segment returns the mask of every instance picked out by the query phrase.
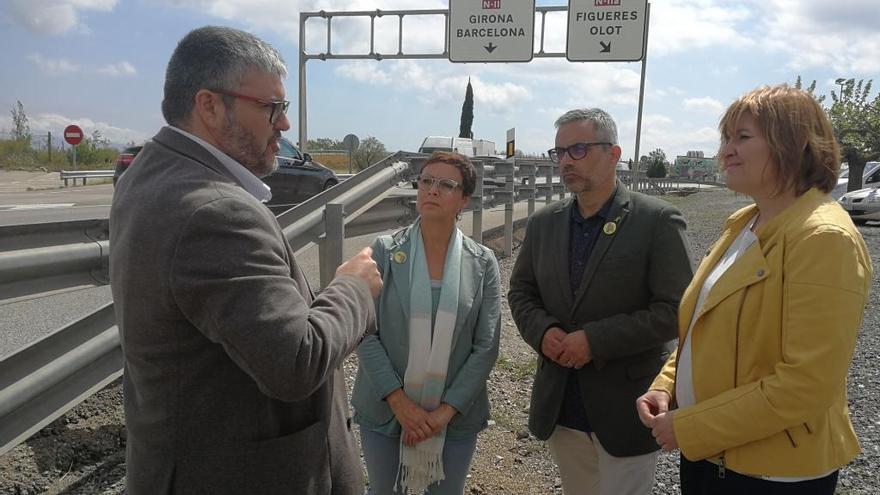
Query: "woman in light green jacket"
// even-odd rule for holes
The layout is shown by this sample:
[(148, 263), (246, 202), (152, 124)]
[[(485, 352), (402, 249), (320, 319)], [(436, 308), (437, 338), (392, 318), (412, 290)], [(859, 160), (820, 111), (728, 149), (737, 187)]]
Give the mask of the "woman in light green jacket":
[(461, 494), (476, 444), (477, 433), (488, 425), (489, 409), (486, 381), (498, 355), (500, 328), (500, 285), (498, 264), (491, 250), (466, 237), (455, 226), (457, 216), (467, 205), (476, 185), (476, 172), (468, 159), (457, 153), (435, 152), (422, 168), (418, 183), (417, 209), (420, 215), (414, 224), (390, 236), (380, 236), (373, 245), (373, 254), (383, 278), (383, 288), (377, 303), (378, 333), (365, 338), (358, 350), (359, 368), (352, 395), (355, 420), (359, 424), (372, 495), (397, 493)]

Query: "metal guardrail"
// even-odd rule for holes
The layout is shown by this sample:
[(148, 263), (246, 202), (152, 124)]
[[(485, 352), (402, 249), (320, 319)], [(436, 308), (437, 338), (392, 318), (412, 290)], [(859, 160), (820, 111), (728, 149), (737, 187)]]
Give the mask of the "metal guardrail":
[[(89, 315), (0, 360), (0, 456), (118, 377), (122, 371), (122, 356), (113, 305), (109, 304)], [(412, 179), (427, 155), (398, 152), (379, 163), (278, 216), (285, 235), (297, 251), (317, 241), (320, 247), (322, 278), (333, 272), (342, 259), (342, 238), (381, 231), (408, 224), (414, 217), (414, 191), (395, 187)], [(109, 221), (105, 220), (22, 226), (0, 229), (0, 304), (41, 296), (73, 287), (109, 284), (108, 271), (109, 243), (107, 239)], [(470, 206), (474, 214), (475, 233), (481, 233), (481, 218), (483, 207), (503, 201), (512, 207), (514, 196), (513, 166), (503, 189), (484, 194), (479, 183), (479, 194)]]
[(70, 171), (62, 170), (60, 173), (60, 179), (64, 182), (64, 186), (68, 187), (68, 181), (73, 181), (74, 187), (77, 180), (82, 180), (82, 184), (85, 185), (87, 179), (102, 179), (113, 178), (115, 171), (113, 170), (78, 170)]
[(0, 227), (0, 305), (32, 298), (43, 297), (52, 293), (67, 290), (108, 284), (109, 225), (107, 220), (86, 220), (80, 221)]
[[(0, 360), (0, 456), (122, 374), (122, 356), (112, 303)], [(398, 152), (358, 174), (276, 217), (294, 250), (299, 251), (315, 242), (319, 243), (322, 284), (327, 282), (342, 259), (343, 238), (377, 232), (409, 224), (415, 216), (415, 190), (395, 188), (413, 179), (427, 155)], [(108, 284), (109, 220), (88, 221), (0, 228), (0, 305), (75, 287)], [(468, 209), (472, 214), (474, 239), (481, 241), (483, 209), (501, 205), (505, 207), (504, 250), (508, 256), (512, 253), (513, 207), (515, 202), (528, 200), (530, 216), (537, 198), (564, 194), (563, 185), (553, 180), (557, 170), (555, 164), (540, 160), (511, 161), (477, 158), (479, 180)]]

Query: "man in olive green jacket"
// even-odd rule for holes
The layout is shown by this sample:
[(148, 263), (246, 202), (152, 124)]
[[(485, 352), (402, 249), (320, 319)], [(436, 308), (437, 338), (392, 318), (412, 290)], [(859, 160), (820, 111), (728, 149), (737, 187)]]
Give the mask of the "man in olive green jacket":
[(530, 430), (540, 439), (546, 439), (560, 470), (565, 494), (650, 494), (658, 449), (650, 431), (639, 422), (634, 400), (645, 391), (668, 355), (668, 344), (676, 335), (678, 302), (692, 275), (683, 217), (670, 203), (630, 191), (617, 181), (615, 169), (621, 154), (614, 122), (602, 109), (571, 110), (557, 121), (556, 147), (549, 151), (550, 158), (559, 163), (561, 177), (575, 197), (548, 205), (531, 218), (511, 276), (508, 298), (514, 319), (523, 338), (538, 352), (538, 367), (533, 385), (529, 421)]

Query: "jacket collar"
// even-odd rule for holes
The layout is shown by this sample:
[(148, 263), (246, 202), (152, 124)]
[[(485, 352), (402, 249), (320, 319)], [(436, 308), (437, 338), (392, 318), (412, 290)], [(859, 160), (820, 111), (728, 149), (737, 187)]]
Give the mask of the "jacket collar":
[[(748, 248), (739, 260), (727, 270), (715, 284), (699, 309), (701, 315), (707, 312), (727, 297), (742, 288), (760, 281), (771, 274), (771, 269), (763, 254), (768, 252), (780, 241), (786, 229), (803, 223), (803, 219), (819, 205), (830, 200), (827, 194), (813, 188), (802, 195), (791, 205), (770, 221), (757, 229), (756, 234), (758, 241)], [(682, 337), (690, 326), (691, 318), (694, 313), (699, 294), (708, 276), (736, 238), (758, 212), (756, 205), (752, 204), (737, 211), (726, 222), (722, 234), (694, 275), (693, 282), (688, 288), (683, 296), (679, 313), (679, 328)]]
[[(215, 148), (216, 152), (226, 157), (232, 163), (225, 163), (211, 150), (203, 144), (192, 138), (190, 133), (169, 126), (165, 126), (152, 138), (154, 142), (188, 158), (220, 174), (233, 183), (237, 184), (260, 201), (271, 198), (271, 194), (263, 182), (234, 160)], [(235, 173), (231, 167), (240, 167), (243, 174)]]
[[(392, 242), (387, 254), (394, 287), (399, 297), (399, 302), (405, 321), (409, 321), (410, 311), (410, 246), (413, 229), (411, 225), (392, 235)], [(461, 327), (471, 311), (480, 306), (474, 303), (476, 283), (481, 284), (484, 276), (484, 266), (479, 261), (479, 257), (473, 248), (466, 235), (462, 243), (462, 257), (461, 262), (462, 278), (460, 288), (459, 303), (452, 343), (453, 347), (460, 333)]]
[[(606, 220), (591, 253), (578, 290), (573, 297), (569, 289), (570, 285), (570, 255), (569, 251), (570, 231), (570, 209), (576, 205), (573, 196), (556, 203), (552, 212), (552, 222), (551, 235), (553, 239), (561, 239), (560, 255), (556, 257), (556, 271), (560, 281), (561, 291), (566, 304), (574, 311), (586, 292), (601, 261), (618, 236), (616, 232), (622, 226), (630, 211), (631, 192), (618, 180), (611, 199), (611, 203)], [(608, 234), (605, 225), (614, 224), (613, 229), (607, 226)]]

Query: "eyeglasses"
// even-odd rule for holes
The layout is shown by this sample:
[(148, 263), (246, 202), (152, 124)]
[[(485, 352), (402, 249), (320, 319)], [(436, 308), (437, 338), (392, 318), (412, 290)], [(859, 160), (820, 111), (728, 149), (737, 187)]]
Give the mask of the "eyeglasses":
[(290, 102), (286, 100), (266, 100), (225, 90), (213, 89), (209, 91), (232, 97), (238, 98), (257, 103), (264, 107), (271, 107), (271, 112), (269, 118), (269, 122), (274, 126), (280, 118), (282, 114), (286, 114), (289, 108)]
[(456, 189), (460, 187), (460, 184), (451, 179), (445, 178), (437, 178), (425, 175), (419, 177), (417, 183), (419, 189), (425, 192), (430, 192), (436, 184), (439, 193), (445, 196), (451, 194)]
[(580, 142), (567, 147), (556, 147), (547, 151), (548, 155), (551, 161), (558, 163), (564, 156), (567, 151), (569, 155), (573, 160), (578, 160), (584, 158), (587, 154), (592, 146), (602, 145), (605, 146), (611, 146), (614, 144), (610, 142)]

